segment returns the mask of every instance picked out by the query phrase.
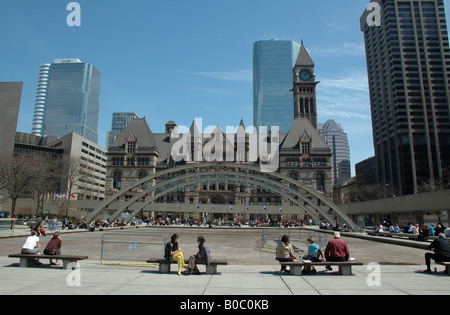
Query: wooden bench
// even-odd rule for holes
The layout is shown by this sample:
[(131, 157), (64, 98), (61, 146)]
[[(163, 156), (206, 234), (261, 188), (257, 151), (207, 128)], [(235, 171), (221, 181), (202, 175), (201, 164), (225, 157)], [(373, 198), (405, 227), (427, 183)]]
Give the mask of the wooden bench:
[(447, 276), (448, 275), (450, 275), (450, 262), (445, 262), (435, 261), (435, 264), (442, 265), (446, 267)]
[(35, 265), (34, 263), (35, 259), (42, 259), (59, 260), (63, 260), (63, 269), (68, 269), (70, 263), (76, 263), (80, 260), (88, 259), (88, 256), (72, 255), (48, 255), (28, 254), (24, 254), (18, 253), (20, 254), (12, 254), (7, 257), (12, 258), (20, 258), (20, 267), (22, 268), (31, 267)]
[(357, 261), (347, 261), (337, 262), (325, 261), (321, 262), (299, 261), (292, 261), (288, 262), (280, 262), (281, 266), (290, 266), (290, 274), (298, 276), (301, 276), (303, 267), (308, 266), (339, 266), (339, 274), (344, 275), (352, 275), (352, 266), (360, 266), (364, 264)]
[[(177, 262), (175, 261), (171, 263), (164, 259), (149, 259), (148, 258), (147, 263), (152, 263), (159, 264), (159, 272), (162, 273), (170, 273), (170, 268), (171, 264), (177, 264)], [(206, 267), (206, 273), (209, 274), (217, 274), (217, 266), (220, 265), (228, 265), (228, 262), (224, 260), (211, 260), (210, 265)], [(185, 260), (185, 264), (187, 264), (190, 262), (187, 260)]]

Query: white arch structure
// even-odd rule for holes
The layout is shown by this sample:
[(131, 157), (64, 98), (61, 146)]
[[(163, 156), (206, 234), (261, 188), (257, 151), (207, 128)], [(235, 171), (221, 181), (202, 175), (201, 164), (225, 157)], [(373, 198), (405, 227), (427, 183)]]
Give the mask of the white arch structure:
[[(125, 221), (129, 221), (145, 207), (159, 198), (182, 187), (213, 179), (221, 180), (226, 179), (236, 182), (257, 185), (283, 197), (310, 215), (318, 223), (320, 214), (326, 221), (334, 225), (334, 220), (330, 214), (337, 215), (351, 230), (356, 231), (356, 225), (339, 207), (316, 191), (304, 186), (299, 181), (279, 173), (262, 173), (258, 165), (250, 165), (227, 162), (219, 163), (213, 161), (179, 166), (155, 173), (137, 181), (102, 202), (90, 215), (86, 221), (90, 222), (97, 219), (100, 214), (107, 210), (109, 206), (142, 185), (147, 184), (146, 189), (136, 195), (119, 208), (110, 216), (110, 220), (115, 220), (132, 205), (139, 204), (138, 208), (131, 213)], [(206, 170), (198, 172), (198, 169), (219, 168), (221, 170)], [(151, 197), (142, 202), (142, 199), (147, 196)], [(325, 205), (318, 207), (318, 201)], [(165, 178), (173, 175), (178, 175), (172, 178)]]

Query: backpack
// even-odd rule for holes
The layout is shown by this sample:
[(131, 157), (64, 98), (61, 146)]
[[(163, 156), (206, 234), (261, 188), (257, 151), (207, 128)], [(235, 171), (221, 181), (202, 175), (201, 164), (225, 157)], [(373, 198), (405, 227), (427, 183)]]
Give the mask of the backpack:
[(322, 252), (320, 248), (319, 248), (316, 253), (316, 261), (318, 262), (322, 262), (324, 259), (323, 253)]
[(170, 258), (170, 254), (172, 251), (173, 246), (171, 242), (167, 242), (169, 243), (166, 243), (165, 248), (165, 253), (164, 257), (168, 262)]

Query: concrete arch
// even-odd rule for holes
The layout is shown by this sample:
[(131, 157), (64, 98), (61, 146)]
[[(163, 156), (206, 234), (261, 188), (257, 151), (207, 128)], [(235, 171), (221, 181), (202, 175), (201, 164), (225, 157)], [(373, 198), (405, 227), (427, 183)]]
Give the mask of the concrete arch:
[[(111, 220), (115, 220), (121, 213), (125, 211), (131, 206), (146, 196), (155, 191), (159, 196), (163, 196), (157, 192), (167, 186), (174, 185), (174, 189), (193, 184), (198, 183), (198, 181), (207, 180), (215, 178), (220, 179), (220, 177), (227, 176), (232, 177), (234, 181), (249, 183), (249, 179), (251, 179), (251, 184), (258, 185), (268, 190), (273, 190), (274, 185), (280, 189), (276, 193), (284, 192), (283, 197), (288, 198), (290, 193), (301, 200), (303, 210), (311, 214), (312, 211), (303, 207), (305, 203), (321, 214), (328, 222), (333, 223), (332, 218), (328, 216), (325, 210), (319, 207), (307, 197), (306, 197), (299, 193), (298, 189), (288, 187), (276, 181), (267, 182), (267, 177), (263, 175), (253, 174), (245, 174), (233, 171), (224, 171), (220, 172), (216, 171), (208, 171), (206, 172), (189, 173), (182, 176), (174, 177), (161, 182), (149, 188), (138, 194), (128, 201), (126, 205), (118, 209), (115, 214), (111, 217)], [(141, 208), (142, 209), (152, 201), (158, 199), (153, 197), (150, 201), (140, 204)], [(194, 179), (194, 182), (185, 183), (185, 181), (190, 179)]]
[[(165, 185), (160, 186), (157, 193), (156, 193), (149, 199), (145, 203), (140, 203), (140, 207), (136, 210), (132, 211), (128, 218), (123, 221), (128, 222), (144, 208), (149, 204), (156, 200), (160, 197), (165, 195), (175, 190), (182, 185), (188, 185), (198, 183), (199, 179), (194, 177), (189, 180), (180, 179), (181, 184), (179, 185), (172, 183), (172, 185), (167, 185), (170, 187), (161, 188)], [(303, 203), (296, 199), (288, 193), (282, 189), (274, 187), (264, 186), (269, 190), (281, 195), (293, 203), (301, 209), (306, 212), (313, 217), (316, 222), (319, 222), (320, 220), (318, 216), (315, 212), (310, 209), (306, 208)], [(129, 211), (128, 208), (129, 206), (118, 209), (109, 219), (114, 220), (120, 216), (122, 212)], [(250, 184), (261, 185), (261, 182), (246, 178), (242, 178), (237, 180), (237, 181), (246, 183)], [(217, 174), (211, 174), (206, 179), (211, 179), (218, 178)], [(327, 221), (332, 219), (326, 215), (325, 218)], [(146, 193), (144, 192), (140, 194), (140, 198)]]
[[(117, 210), (114, 216), (123, 212), (131, 205), (146, 196), (151, 195), (150, 201), (142, 203), (141, 209), (158, 198), (180, 187), (189, 186), (188, 181), (193, 184), (198, 182), (199, 180), (217, 178), (219, 180), (224, 177), (231, 178), (235, 181), (252, 182), (252, 183), (273, 191), (276, 187), (277, 193), (291, 200), (294, 199), (300, 208), (317, 219), (316, 211), (321, 214), (329, 223), (334, 224), (334, 220), (328, 215), (329, 211), (340, 217), (351, 229), (355, 230), (356, 226), (352, 220), (337, 206), (318, 192), (302, 185), (302, 183), (285, 175), (278, 173), (262, 173), (259, 167), (255, 165), (250, 165), (227, 162), (220, 163), (214, 162), (206, 162), (204, 163), (190, 164), (171, 168), (166, 170), (155, 173), (135, 182), (131, 185), (115, 194), (100, 204), (91, 214), (88, 218), (88, 223), (94, 220), (110, 205), (143, 184), (147, 182), (147, 189), (129, 200), (126, 207)], [(222, 169), (222, 171), (217, 170), (209, 171), (199, 170), (205, 168), (216, 168)], [(327, 207), (319, 206), (314, 200), (319, 201)]]

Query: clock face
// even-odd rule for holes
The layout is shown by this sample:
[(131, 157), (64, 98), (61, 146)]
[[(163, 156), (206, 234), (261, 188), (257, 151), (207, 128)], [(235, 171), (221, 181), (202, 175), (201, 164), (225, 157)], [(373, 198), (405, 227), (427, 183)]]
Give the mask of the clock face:
[(311, 79), (312, 75), (312, 74), (308, 69), (305, 69), (301, 70), (299, 74), (300, 78), (304, 81), (307, 81)]

